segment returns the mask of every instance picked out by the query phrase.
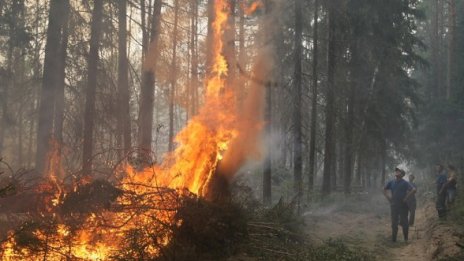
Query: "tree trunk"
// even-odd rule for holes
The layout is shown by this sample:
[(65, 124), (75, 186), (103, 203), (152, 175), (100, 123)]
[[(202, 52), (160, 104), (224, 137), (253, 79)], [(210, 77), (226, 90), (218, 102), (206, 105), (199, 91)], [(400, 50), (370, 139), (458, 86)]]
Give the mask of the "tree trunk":
[(385, 139), (384, 138), (381, 142), (381, 185), (383, 186), (385, 185), (386, 177), (386, 167), (387, 149), (387, 144)]
[(46, 159), (49, 149), (49, 145), (53, 130), (54, 107), (55, 105), (57, 84), (59, 84), (56, 80), (56, 74), (59, 70), (61, 50), (60, 45), (61, 39), (61, 30), (64, 23), (63, 12), (65, 5), (65, 1), (59, 0), (52, 0), (50, 3), (50, 7), (47, 34), (47, 40), (45, 48), (45, 54), (41, 95), (40, 100), (37, 133), (36, 167), (36, 169), (39, 173), (42, 173), (46, 164)]
[(439, 38), (439, 14), (438, 16), (439, 10), (439, 0), (435, 0), (435, 5), (433, 9), (434, 11), (432, 18), (431, 42), (432, 60), (431, 65), (432, 63), (433, 74), (431, 75), (432, 79), (432, 84), (430, 92), (429, 90), (430, 99), (433, 99), (439, 95)]
[(295, 0), (295, 38), (294, 61), (294, 83), (292, 100), (293, 100), (292, 114), (293, 128), (293, 148), (294, 154), (293, 161), (294, 183), (294, 191), (300, 198), (302, 194), (302, 136), (301, 113), (302, 76), (302, 55), (303, 57), (302, 40), (303, 18), (302, 11), (303, 5), (302, 0)]
[(335, 69), (335, 19), (336, 16), (335, 11), (335, 4), (333, 0), (328, 1), (328, 17), (329, 21), (328, 44), (328, 63), (327, 86), (326, 120), (325, 144), (324, 167), (322, 190), (322, 194), (326, 195), (330, 194), (331, 178), (333, 174), (331, 173), (334, 159), (335, 148), (334, 139), (334, 116), (335, 112), (334, 103), (334, 95), (335, 83), (334, 79)]
[(224, 56), (227, 62), (228, 66), (227, 85), (229, 88), (236, 89), (235, 82), (235, 71), (237, 60), (236, 62), (235, 41), (235, 14), (236, 0), (227, 0), (229, 5), (229, 14), (227, 23), (228, 25), (226, 28), (224, 35)]
[(173, 43), (171, 67), (171, 84), (169, 94), (169, 132), (168, 151), (172, 151), (174, 148), (173, 144), (174, 140), (174, 103), (176, 86), (177, 76), (177, 45), (178, 23), (178, 13), (179, 11), (178, 0), (174, 0), (174, 20), (173, 39)]
[(191, 10), (192, 14), (191, 21), (190, 44), (191, 44), (190, 48), (191, 58), (191, 77), (189, 98), (190, 106), (188, 109), (191, 118), (197, 113), (198, 103), (198, 81), (199, 83), (198, 74), (198, 49), (197, 51), (198, 46), (197, 42), (198, 38), (198, 0), (192, 0), (190, 4), (191, 4)]
[[(238, 8), (239, 16), (239, 31), (238, 35), (239, 49), (238, 62), (239, 70), (245, 71), (246, 67), (246, 58), (247, 56), (245, 48), (245, 13), (243, 8)], [(236, 94), (237, 98), (237, 106), (240, 108), (245, 98), (245, 86), (246, 82), (245, 77), (241, 74), (237, 74)]]
[(266, 88), (266, 101), (264, 119), (266, 125), (265, 130), (265, 136), (268, 140), (267, 145), (268, 149), (267, 154), (264, 161), (263, 176), (263, 203), (266, 205), (270, 205), (272, 202), (272, 185), (271, 181), (272, 173), (272, 149), (270, 146), (271, 127), (272, 113), (272, 85), (267, 83)]
[[(267, 147), (266, 155), (264, 160), (263, 171), (263, 203), (266, 205), (271, 205), (272, 201), (272, 184), (271, 180), (272, 174), (272, 151), (271, 144), (272, 116), (272, 89), (271, 78), (273, 78), (273, 74), (270, 70), (270, 72), (266, 72), (266, 78), (269, 79), (265, 87), (265, 109), (264, 113), (265, 131), (265, 135)], [(263, 42), (269, 42), (273, 45), (274, 39), (272, 34), (273, 30), (271, 28), (270, 21), (272, 9), (273, 8), (271, 0), (264, 0), (266, 18), (262, 20), (265, 22), (261, 25), (263, 29), (264, 33)], [(240, 52), (244, 51), (242, 48)], [(274, 22), (276, 20), (271, 20)]]
[[(34, 137), (36, 134), (35, 126), (36, 124), (36, 117), (32, 117), (30, 120), (29, 133), (29, 139), (27, 157), (27, 168), (31, 168), (34, 164), (33, 155)], [(41, 69), (40, 56), (41, 50), (40, 46), (39, 39), (35, 38), (34, 45), (33, 77), (36, 79), (40, 79)], [(39, 34), (40, 18), (41, 14), (40, 9), (40, 0), (35, 0), (35, 7), (36, 9), (34, 25), (35, 29), (35, 34), (37, 35)], [(36, 112), (39, 106), (37, 103), (39, 90), (36, 88), (31, 92), (32, 100), (34, 101), (32, 107), (32, 112)]]
[(317, 71), (318, 63), (318, 18), (319, 0), (315, 0), (314, 7), (314, 23), (313, 32), (314, 36), (313, 41), (313, 62), (312, 66), (313, 78), (311, 104), (311, 119), (310, 136), (309, 155), (308, 188), (308, 197), (313, 190), (315, 174), (316, 154), (316, 139), (317, 117), (317, 106), (318, 84), (318, 69)]
[(211, 71), (212, 61), (212, 52), (210, 51), (212, 48), (213, 44), (212, 42), (213, 22), (215, 19), (214, 4), (214, 0), (208, 0), (207, 3), (207, 14), (208, 18), (207, 27), (206, 48), (206, 65), (205, 63), (206, 71), (207, 73)]
[(351, 59), (350, 63), (351, 77), (351, 81), (348, 86), (349, 88), (348, 92), (347, 117), (345, 128), (346, 141), (345, 152), (344, 185), (344, 194), (351, 194), (352, 173), (353, 169), (353, 163), (354, 141), (353, 134), (355, 123), (355, 117), (354, 113), (355, 109), (355, 96), (357, 92), (357, 87), (359, 83), (359, 71), (358, 67), (360, 66), (359, 51), (359, 46), (358, 39), (353, 39), (350, 47), (351, 51)]
[(15, 32), (14, 24), (12, 24), (12, 27), (10, 27), (9, 37), (11, 40), (8, 46), (7, 57), (7, 64), (6, 68), (7, 76), (6, 84), (3, 85), (3, 92), (0, 97), (2, 113), (0, 133), (0, 155), (4, 154), (4, 147), (5, 135), (9, 127), (9, 122), (8, 118), (9, 116), (8, 107), (9, 93), (10, 85), (12, 85), (14, 79), (12, 78), (13, 72), (13, 52), (14, 50), (13, 39)]
[(65, 79), (66, 75), (65, 72), (68, 41), (69, 31), (69, 25), (68, 21), (69, 13), (69, 0), (64, 0), (64, 9), (62, 14), (63, 16), (64, 22), (62, 26), (62, 33), (60, 49), (59, 66), (59, 70), (56, 75), (57, 79), (56, 96), (54, 116), (55, 125), (54, 126), (54, 137), (59, 146), (56, 148), (60, 151), (57, 152), (60, 156), (63, 143), (63, 124), (64, 116), (65, 94)]
[(449, 29), (448, 34), (448, 57), (447, 62), (448, 60), (447, 81), (447, 86), (446, 97), (449, 101), (450, 99), (452, 94), (453, 84), (453, 74), (455, 46), (455, 39), (456, 17), (456, 0), (449, 0), (449, 17), (448, 21), (449, 25), (448, 24)]
[(151, 154), (152, 146), (152, 133), (153, 117), (154, 95), (155, 71), (158, 58), (158, 49), (160, 29), (161, 10), (162, 0), (155, 0), (153, 8), (153, 15), (151, 20), (152, 22), (150, 36), (150, 42), (151, 40), (150, 48), (146, 47), (146, 50), (142, 75), (142, 83), (140, 97), (139, 126), (139, 147), (146, 152), (146, 156)]
[(363, 165), (362, 158), (363, 160), (361, 151), (358, 151), (357, 155), (357, 159), (356, 166), (357, 164), (356, 172), (355, 181), (356, 179), (356, 184), (360, 186), (362, 185), (362, 172), (361, 174), (362, 168), (362, 163)]
[(130, 95), (128, 73), (127, 43), (127, 0), (119, 0), (119, 7), (118, 24), (119, 28), (118, 35), (118, 79), (119, 101), (118, 103), (120, 110), (118, 114), (118, 136), (122, 137), (125, 154), (129, 152), (131, 147), (131, 131), (130, 108), (129, 110), (130, 102)]
[(92, 167), (93, 145), (94, 120), (95, 112), (95, 99), (97, 84), (97, 76), (99, 56), (99, 49), (101, 30), (103, 10), (103, 0), (95, 0), (92, 15), (91, 29), (90, 48), (88, 59), (88, 70), (86, 94), (86, 98), (84, 120), (84, 130), (83, 153), (83, 175), (91, 175)]

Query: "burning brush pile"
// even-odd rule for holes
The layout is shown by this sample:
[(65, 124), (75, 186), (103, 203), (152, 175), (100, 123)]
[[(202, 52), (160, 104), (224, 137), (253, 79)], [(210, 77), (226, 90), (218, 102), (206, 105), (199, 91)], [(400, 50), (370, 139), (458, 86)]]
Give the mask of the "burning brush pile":
[[(166, 156), (162, 164), (138, 169), (129, 164), (118, 166), (109, 181), (85, 179), (75, 182), (64, 182), (54, 166), (45, 181), (41, 183), (29, 194), (32, 204), (27, 221), (17, 229), (9, 232), (7, 238), (0, 244), (0, 256), (2, 260), (122, 260), (185, 259), (196, 260), (195, 254), (209, 252), (213, 249), (221, 251), (220, 255), (233, 252), (232, 245), (247, 233), (240, 211), (230, 204), (229, 184), (233, 176), (249, 155), (257, 151), (250, 144), (257, 140), (262, 125), (260, 115), (262, 86), (255, 86), (250, 92), (249, 107), (254, 109), (254, 113), (241, 117), (244, 111), (238, 112), (234, 90), (227, 79), (228, 65), (223, 53), (223, 36), (228, 20), (228, 0), (215, 0), (215, 19), (213, 23), (212, 40), (213, 64), (206, 80), (204, 104), (198, 113), (176, 137), (177, 148)], [(55, 155), (51, 155), (50, 165), (53, 165)], [(186, 257), (181, 253), (189, 253), (190, 257)]]
[[(9, 232), (7, 239), (2, 242), (0, 252), (2, 260), (174, 260), (188, 260), (187, 255), (191, 258), (211, 252), (211, 249), (228, 249), (245, 236), (246, 225), (239, 209), (233, 207), (229, 204), (217, 204), (202, 199), (185, 189), (180, 190), (132, 182), (128, 179), (116, 185), (99, 179), (77, 187), (74, 191), (60, 195), (61, 199), (58, 204), (46, 206), (29, 213), (27, 221), (14, 231)], [(49, 198), (47, 193), (37, 191), (30, 194), (44, 198)], [(223, 255), (226, 253), (222, 252), (214, 255)]]

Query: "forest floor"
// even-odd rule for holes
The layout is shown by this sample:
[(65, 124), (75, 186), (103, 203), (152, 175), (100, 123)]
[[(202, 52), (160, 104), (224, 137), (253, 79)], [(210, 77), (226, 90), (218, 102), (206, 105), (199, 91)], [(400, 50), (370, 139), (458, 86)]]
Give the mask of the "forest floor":
[(307, 233), (315, 244), (325, 242), (331, 239), (337, 239), (350, 246), (354, 246), (358, 249), (367, 251), (377, 260), (421, 260), (461, 260), (456, 257), (462, 255), (462, 250), (458, 245), (464, 236), (462, 229), (450, 222), (438, 220), (434, 204), (432, 199), (420, 199), (416, 213), (415, 225), (410, 227), (409, 242), (404, 242), (401, 227), (399, 228), (398, 239), (396, 243), (391, 242), (391, 233), (390, 210), (387, 202), (380, 191), (369, 194), (360, 194), (348, 199), (344, 198), (338, 199), (324, 206), (314, 206), (314, 210), (305, 212), (304, 214)]

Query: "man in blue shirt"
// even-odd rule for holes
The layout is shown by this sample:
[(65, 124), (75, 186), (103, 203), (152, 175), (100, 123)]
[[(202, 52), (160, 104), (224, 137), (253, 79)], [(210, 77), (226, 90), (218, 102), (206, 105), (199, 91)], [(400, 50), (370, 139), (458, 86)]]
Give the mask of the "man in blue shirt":
[(438, 214), (439, 218), (445, 218), (446, 216), (446, 191), (444, 187), (447, 182), (447, 173), (443, 166), (440, 164), (436, 164), (436, 177), (437, 175), (436, 182), (437, 196), (436, 207)]
[[(398, 225), (401, 224), (403, 232), (404, 240), (408, 242), (408, 233), (409, 229), (408, 218), (408, 207), (406, 203), (410, 196), (414, 194), (416, 190), (411, 184), (403, 179), (405, 172), (399, 168), (395, 168), (395, 180), (389, 181), (384, 188), (384, 194), (390, 203), (391, 209), (392, 233), (392, 241), (396, 243), (398, 230)], [(390, 195), (388, 192), (390, 189)]]

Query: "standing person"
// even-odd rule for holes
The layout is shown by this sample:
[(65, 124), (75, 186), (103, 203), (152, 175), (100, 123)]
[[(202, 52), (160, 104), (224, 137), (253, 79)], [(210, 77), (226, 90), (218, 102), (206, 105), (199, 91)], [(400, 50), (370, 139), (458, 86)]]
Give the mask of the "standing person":
[[(417, 204), (416, 200), (415, 193), (408, 198), (407, 202), (406, 202), (408, 207), (409, 213), (409, 226), (413, 226), (414, 225), (415, 217), (415, 213)], [(414, 184), (415, 176), (411, 174), (408, 178), (409, 180), (410, 185), (417, 191), (417, 187), (415, 183)]]
[(446, 190), (441, 192), (446, 194), (446, 204), (449, 208), (453, 205), (456, 195), (457, 176), (456, 169), (453, 165), (448, 165), (448, 169), (447, 182), (443, 185), (442, 190)]
[[(390, 203), (391, 209), (392, 235), (392, 241), (396, 242), (397, 238), (398, 228), (399, 223), (402, 227), (404, 239), (407, 243), (408, 239), (408, 233), (409, 229), (408, 218), (408, 208), (406, 203), (410, 196), (414, 194), (416, 190), (411, 184), (403, 179), (405, 172), (399, 168), (395, 168), (395, 180), (389, 181), (384, 188), (383, 193)], [(390, 195), (388, 194), (388, 190), (390, 190)]]
[(447, 182), (447, 175), (446, 171), (443, 166), (444, 165), (438, 164), (436, 164), (436, 176), (437, 176), (436, 180), (437, 196), (436, 207), (438, 214), (439, 218), (446, 218), (446, 192), (445, 185)]

